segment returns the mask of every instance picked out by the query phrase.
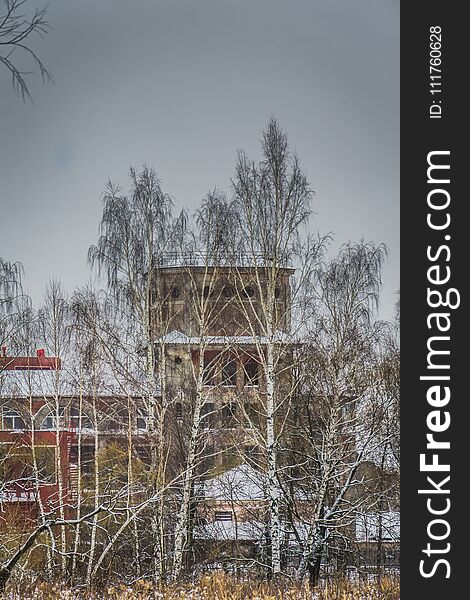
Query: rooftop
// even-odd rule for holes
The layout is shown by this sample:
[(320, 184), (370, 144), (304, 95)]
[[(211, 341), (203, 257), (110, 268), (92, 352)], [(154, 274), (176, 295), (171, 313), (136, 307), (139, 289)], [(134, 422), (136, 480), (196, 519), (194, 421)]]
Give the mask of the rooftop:
[[(209, 268), (216, 267), (229, 269), (238, 268), (249, 269), (271, 267), (274, 265), (274, 259), (266, 257), (263, 253), (246, 253), (240, 252), (214, 256), (197, 251), (189, 251), (185, 252), (168, 252), (161, 255), (156, 261), (157, 265), (161, 268), (173, 268), (192, 267)], [(289, 261), (284, 258), (276, 258), (276, 266), (281, 269), (285, 269), (293, 273), (294, 269), (289, 265)]]
[[(209, 345), (222, 346), (233, 346), (246, 345), (253, 346), (258, 344), (263, 345), (269, 341), (266, 336), (252, 336), (248, 335), (238, 336), (206, 336), (202, 338), (198, 336), (189, 336), (179, 331), (175, 330), (156, 340), (156, 344), (162, 343), (172, 345), (181, 345), (198, 346), (202, 343)], [(293, 342), (293, 338), (284, 332), (278, 330), (274, 332), (272, 342), (279, 344), (287, 344)]]

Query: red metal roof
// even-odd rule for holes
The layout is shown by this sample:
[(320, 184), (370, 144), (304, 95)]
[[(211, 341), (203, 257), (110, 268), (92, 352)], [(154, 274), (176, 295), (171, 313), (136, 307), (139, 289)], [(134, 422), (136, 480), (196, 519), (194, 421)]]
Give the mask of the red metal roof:
[(61, 370), (61, 359), (57, 357), (53, 357), (45, 356), (44, 350), (38, 350), (36, 356), (6, 356), (4, 352), (0, 356), (0, 371), (5, 370), (11, 371), (12, 370)]

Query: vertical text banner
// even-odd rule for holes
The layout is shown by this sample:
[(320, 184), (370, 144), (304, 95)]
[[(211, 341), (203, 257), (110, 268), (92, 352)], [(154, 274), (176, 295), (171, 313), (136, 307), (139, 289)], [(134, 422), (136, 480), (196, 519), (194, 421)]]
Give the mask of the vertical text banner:
[(470, 231), (465, 218), (470, 198), (463, 182), (469, 178), (469, 128), (468, 27), (461, 3), (430, 1), (401, 4), (401, 312), (402, 390), (401, 394), (402, 452), (402, 511), (401, 546), (402, 600), (456, 598), (468, 597), (469, 575), (466, 546), (470, 537), (470, 469), (468, 465), (470, 442), (470, 424), (468, 418), (469, 395), (464, 384), (464, 376), (470, 369), (468, 302), (467, 281), (470, 274)]

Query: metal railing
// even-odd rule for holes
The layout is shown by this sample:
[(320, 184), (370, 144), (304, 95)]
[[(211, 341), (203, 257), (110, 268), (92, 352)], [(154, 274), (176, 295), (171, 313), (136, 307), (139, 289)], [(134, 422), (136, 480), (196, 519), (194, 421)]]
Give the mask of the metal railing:
[(251, 268), (272, 267), (274, 264), (280, 268), (289, 268), (289, 262), (286, 257), (269, 257), (262, 253), (249, 253), (243, 252), (229, 253), (229, 252), (212, 255), (198, 251), (191, 250), (183, 252), (166, 252), (156, 258), (156, 264), (160, 267), (213, 267), (217, 266), (222, 267), (247, 267)]

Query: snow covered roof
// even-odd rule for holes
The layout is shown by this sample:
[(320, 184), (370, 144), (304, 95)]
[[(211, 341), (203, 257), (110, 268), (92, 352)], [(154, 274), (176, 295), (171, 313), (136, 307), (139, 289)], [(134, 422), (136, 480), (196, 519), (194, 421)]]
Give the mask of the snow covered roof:
[(80, 383), (77, 374), (65, 368), (61, 370), (8, 370), (0, 371), (0, 399), (28, 398), (77, 397), (81, 390), (84, 395), (95, 394), (100, 397), (135, 396), (141, 396), (144, 382), (140, 382), (136, 371), (132, 372), (133, 381), (129, 381), (118, 374), (111, 373), (109, 369), (104, 368), (93, 382), (86, 378)]
[(265, 477), (260, 473), (247, 464), (242, 464), (231, 469), (216, 477), (206, 480), (202, 483), (201, 492), (206, 500), (227, 500), (234, 501), (261, 500), (266, 497), (265, 491)]
[[(266, 531), (266, 523), (256, 519), (248, 520), (233, 519), (225, 521), (217, 521), (196, 527), (194, 532), (194, 536), (199, 539), (224, 540), (248, 540), (261, 542)], [(308, 535), (308, 525), (296, 521), (294, 525), (296, 532), (295, 536), (291, 527), (286, 528), (282, 525), (283, 537), (290, 546), (294, 546), (298, 543), (296, 536), (305, 541)]]
[(32, 397), (45, 398), (58, 395), (63, 396), (70, 396), (74, 395), (74, 391), (73, 387), (61, 371), (53, 370), (13, 370), (0, 372), (0, 398), (19, 398)]
[[(189, 336), (179, 331), (175, 330), (156, 340), (157, 344), (162, 342), (168, 344), (197, 346), (202, 343), (210, 345), (221, 345), (225, 346), (232, 345), (250, 345), (265, 344), (268, 342), (268, 338), (264, 336), (206, 336), (202, 338), (199, 336)], [(274, 343), (283, 344), (289, 343), (293, 341), (292, 337), (286, 333), (278, 330), (274, 333), (273, 340)]]

